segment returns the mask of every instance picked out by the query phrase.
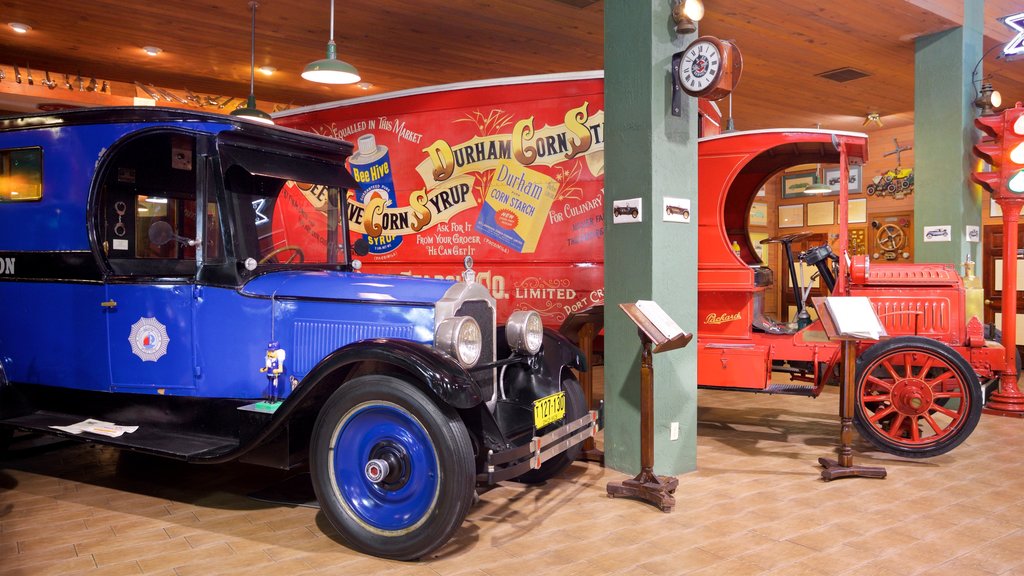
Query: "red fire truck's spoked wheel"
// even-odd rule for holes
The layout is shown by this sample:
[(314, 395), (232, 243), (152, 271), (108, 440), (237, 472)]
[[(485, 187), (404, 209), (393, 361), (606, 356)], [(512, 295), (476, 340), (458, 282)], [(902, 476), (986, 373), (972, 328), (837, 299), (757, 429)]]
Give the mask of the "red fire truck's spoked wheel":
[(857, 394), (855, 423), (861, 435), (879, 449), (896, 455), (919, 458), (935, 456), (946, 452), (958, 445), (974, 430), (980, 416), (981, 390), (976, 375), (960, 355), (941, 343), (921, 337), (899, 337), (872, 346), (861, 355), (857, 363)]

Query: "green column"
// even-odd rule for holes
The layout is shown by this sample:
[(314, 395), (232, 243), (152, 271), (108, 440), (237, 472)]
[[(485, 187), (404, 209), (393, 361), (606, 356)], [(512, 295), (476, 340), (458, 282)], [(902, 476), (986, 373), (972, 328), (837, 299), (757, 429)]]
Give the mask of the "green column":
[[(640, 471), (640, 410), (639, 389), (640, 343), (635, 326), (618, 307), (620, 303), (654, 299), (687, 333), (696, 331), (697, 193), (697, 101), (684, 95), (681, 117), (671, 116), (671, 57), (696, 37), (696, 33), (678, 39), (672, 22), (670, 1), (662, 0), (605, 0), (605, 72), (606, 138), (605, 215), (605, 453), (607, 466), (630, 474)], [(666, 476), (696, 469), (696, 339), (686, 348), (654, 355), (655, 419), (655, 472)], [(663, 197), (689, 198), (693, 217), (690, 224), (662, 222)], [(613, 224), (613, 201), (632, 198), (642, 198), (642, 224)], [(678, 423), (678, 440), (669, 440), (673, 422)]]
[[(976, 187), (967, 185), (971, 167), (975, 109), (972, 103), (976, 95), (972, 74), (982, 55), (984, 0), (964, 0), (964, 26), (918, 38), (915, 45), (915, 126), (914, 131), (915, 181), (914, 204), (915, 258), (917, 262), (961, 263), (969, 254), (976, 263), (981, 257), (980, 242), (967, 242), (966, 225), (980, 226), (982, 197)], [(924, 242), (924, 226), (951, 226), (951, 242)], [(978, 65), (977, 78), (981, 78), (982, 70)]]

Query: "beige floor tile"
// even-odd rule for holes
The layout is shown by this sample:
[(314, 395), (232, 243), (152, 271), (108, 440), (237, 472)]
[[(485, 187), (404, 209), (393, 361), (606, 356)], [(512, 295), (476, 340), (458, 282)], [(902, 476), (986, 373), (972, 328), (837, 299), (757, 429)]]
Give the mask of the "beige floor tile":
[(345, 547), (317, 510), (276, 506), (249, 500), (245, 494), (285, 475), (242, 465), (203, 467), (173, 463), (150, 470), (150, 461), (124, 463), (118, 451), (96, 446), (61, 445), (28, 458), (0, 461), (0, 473), (14, 478), (13, 486), (0, 488), (0, 573), (93, 575), (145, 573), (185, 575), (380, 574), (387, 576), (526, 576), (715, 574), (831, 575), (1002, 574), (1024, 576), (1024, 492), (1018, 486), (1024, 467), (1015, 439), (1024, 437), (1024, 420), (983, 417), (973, 437), (950, 453), (934, 459), (909, 461), (891, 457), (858, 440), (856, 463), (886, 466), (890, 476), (884, 480), (851, 479), (822, 483), (817, 458), (835, 453), (837, 393), (829, 388), (820, 399), (700, 391), (698, 415), (698, 470), (680, 476), (676, 510), (668, 515), (641, 501), (606, 498), (606, 483), (635, 475), (579, 462), (544, 487), (505, 483), (482, 495), (451, 542), (419, 562), (395, 562), (368, 557)]

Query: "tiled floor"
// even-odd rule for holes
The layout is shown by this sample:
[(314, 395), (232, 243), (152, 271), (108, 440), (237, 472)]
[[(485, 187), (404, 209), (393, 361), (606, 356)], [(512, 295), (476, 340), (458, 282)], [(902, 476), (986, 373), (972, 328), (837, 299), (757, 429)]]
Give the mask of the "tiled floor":
[(219, 574), (474, 575), (501, 576), (631, 574), (785, 575), (1024, 574), (1024, 420), (984, 416), (975, 434), (948, 455), (924, 461), (901, 460), (856, 444), (858, 464), (885, 465), (890, 476), (886, 480), (846, 479), (823, 484), (815, 459), (832, 454), (837, 432), (837, 393), (831, 388), (819, 399), (704, 391), (700, 392), (698, 472), (680, 476), (676, 510), (668, 515), (640, 502), (605, 497), (605, 483), (627, 476), (592, 464), (575, 463), (564, 476), (538, 488), (509, 483), (484, 494), (452, 541), (432, 556), (414, 564), (386, 561), (354, 553), (338, 542), (318, 510), (268, 505), (246, 498), (247, 492), (284, 478), (283, 473), (242, 465), (208, 467), (156, 460), (97, 447), (64, 444), (23, 451), (0, 463), (0, 574), (151, 574), (204, 575)]

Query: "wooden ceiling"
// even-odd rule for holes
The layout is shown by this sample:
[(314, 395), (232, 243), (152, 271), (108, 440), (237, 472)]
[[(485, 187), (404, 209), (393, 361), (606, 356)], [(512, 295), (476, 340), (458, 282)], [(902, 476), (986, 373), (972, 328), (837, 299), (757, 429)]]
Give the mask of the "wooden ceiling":
[[(256, 64), (278, 68), (270, 78), (257, 73), (255, 92), (260, 101), (298, 106), (429, 85), (511, 76), (599, 69), (603, 66), (604, 1), (585, 0), (349, 0), (336, 2), (335, 37), (340, 58), (353, 64), (373, 87), (366, 91), (354, 86), (324, 86), (303, 80), (299, 75), (306, 63), (324, 57), (329, 36), (329, 1), (259, 0), (256, 29)], [(866, 114), (877, 113), (888, 128), (912, 123), (914, 92), (914, 38), (960, 26), (963, 0), (872, 0), (816, 2), (801, 0), (705, 0), (707, 13), (699, 32), (735, 40), (743, 53), (745, 68), (732, 104), (737, 129), (808, 126), (869, 131), (878, 127), (863, 124)], [(32, 110), (40, 101), (65, 101), (78, 94), (63, 87), (63, 73), (111, 80), (134, 89), (134, 81), (181, 91), (243, 97), (249, 92), (250, 14), (247, 0), (178, 0), (171, 2), (112, 0), (0, 0), (0, 68), (8, 72), (0, 84), (0, 110)], [(995, 61), (996, 49), (984, 59), (984, 70), (1009, 103), (1024, 99), (1024, 62)], [(996, 19), (1020, 10), (1014, 0), (985, 1), (985, 49), (1007, 42), (1014, 34)], [(869, 76), (841, 84), (817, 74), (846, 67), (856, 68)], [(36, 86), (16, 85), (11, 66), (31, 67), (36, 73)], [(51, 91), (40, 86), (41, 70), (54, 72), (59, 86)], [(5, 22), (22, 22), (34, 27), (29, 34), (15, 34)], [(147, 56), (140, 47), (152, 45), (164, 50), (156, 57)], [(99, 94), (85, 94), (87, 102), (104, 103)], [(718, 103), (728, 116), (728, 99)]]

